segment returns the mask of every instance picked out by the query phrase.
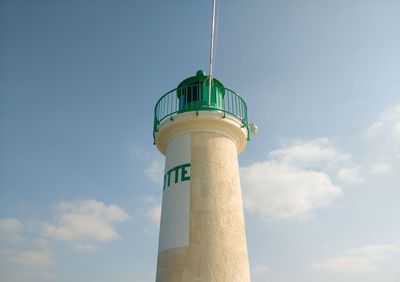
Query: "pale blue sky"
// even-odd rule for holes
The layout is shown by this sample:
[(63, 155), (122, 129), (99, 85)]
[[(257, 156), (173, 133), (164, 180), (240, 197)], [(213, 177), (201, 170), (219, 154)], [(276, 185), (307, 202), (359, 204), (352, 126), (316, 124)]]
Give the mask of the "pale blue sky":
[[(200, 69), (207, 70), (208, 62), (211, 1), (15, 1), (2, 0), (0, 8), (0, 281), (86, 281), (151, 282), (155, 277), (158, 237), (157, 215), (162, 191), (159, 182), (162, 172), (163, 160), (152, 141), (153, 107), (160, 96)], [(215, 74), (226, 86), (240, 93), (248, 104), (250, 120), (256, 122), (261, 132), (250, 141), (240, 158), (249, 254), (253, 281), (297, 282), (396, 282), (400, 280), (400, 101), (400, 1), (233, 1), (219, 0), (218, 5), (218, 23)]]

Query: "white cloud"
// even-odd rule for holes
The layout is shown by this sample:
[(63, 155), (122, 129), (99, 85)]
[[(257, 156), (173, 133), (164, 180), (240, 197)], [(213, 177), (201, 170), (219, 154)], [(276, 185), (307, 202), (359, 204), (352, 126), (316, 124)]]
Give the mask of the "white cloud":
[(368, 127), (368, 128), (366, 132), (367, 136), (371, 138), (377, 135), (383, 131), (384, 129), (384, 124), (381, 122), (376, 122), (372, 124)]
[(258, 273), (256, 274), (262, 273), (262, 274), (270, 272), (270, 267), (268, 265), (264, 265), (258, 264), (260, 265), (256, 265), (252, 267), (253, 272)]
[(282, 148), (276, 149), (270, 152), (268, 156), (268, 160), (273, 160), (280, 163), (309, 170), (322, 171), (329, 173), (343, 169), (351, 169), (355, 167), (351, 163), (351, 153), (344, 153), (337, 150), (328, 138), (323, 137), (307, 141), (294, 140), (284, 143)]
[(399, 121), (393, 125), (393, 133), (395, 137), (400, 139), (400, 121)]
[(141, 162), (146, 162), (147, 164), (146, 168), (144, 170), (144, 175), (150, 180), (159, 186), (162, 186), (163, 182), (164, 170), (164, 158), (159, 154), (155, 155), (153, 150), (152, 152), (144, 149), (141, 147), (136, 145), (132, 147), (131, 151), (135, 158), (139, 158), (143, 161)]
[(148, 218), (153, 222), (158, 225), (159, 225), (161, 216), (161, 204), (157, 203), (148, 210), (147, 211), (145, 214), (147, 218)]
[(387, 109), (381, 116), (379, 120), (370, 125), (367, 130), (366, 133), (369, 138), (390, 139), (400, 140), (400, 103), (394, 106)]
[(366, 129), (366, 140), (368, 143), (368, 154), (372, 155), (372, 159), (384, 160), (384, 162), (375, 164), (369, 164), (370, 172), (374, 174), (383, 174), (381, 175), (389, 174), (390, 170), (394, 170), (394, 167), (399, 167), (400, 155), (400, 103), (385, 110), (381, 116)]
[(348, 167), (346, 168), (341, 168), (337, 173), (340, 180), (346, 183), (354, 184), (361, 183), (365, 181), (363, 177), (360, 174), (360, 167)]
[[(35, 278), (41, 278), (36, 281), (44, 281), (50, 279), (50, 274), (45, 269), (55, 263), (55, 256), (51, 250), (49, 242), (42, 238), (32, 238), (31, 234), (33, 230), (29, 228), (29, 224), (23, 223), (18, 219), (14, 218), (9, 218), (7, 219), (0, 220), (0, 238), (2, 239), (0, 251), (0, 265), (7, 265), (0, 274), (3, 280), (8, 281), (30, 281)], [(26, 237), (22, 236), (23, 232)]]
[(0, 249), (0, 259), (5, 262), (25, 266), (48, 266), (54, 264), (55, 258), (53, 254), (49, 251), (31, 250), (18, 251), (10, 249)]
[(370, 170), (370, 172), (374, 174), (378, 174), (385, 175), (389, 173), (391, 169), (391, 166), (386, 163), (382, 162), (378, 162), (380, 163), (373, 164), (373, 165)]
[(92, 251), (98, 248), (96, 247), (98, 246), (88, 243), (81, 243), (76, 245), (76, 249), (82, 251)]
[(130, 154), (136, 159), (138, 157), (145, 159), (149, 159), (152, 157), (152, 153), (150, 151), (146, 150), (142, 147), (136, 144), (133, 144), (129, 150)]
[(95, 216), (100, 217), (107, 221), (114, 222), (121, 222), (127, 220), (129, 217), (125, 211), (119, 207), (115, 205), (111, 205), (107, 206), (102, 202), (96, 200), (90, 199), (91, 200), (79, 201), (64, 201), (59, 203), (54, 206), (57, 211), (62, 212), (70, 212)]
[(164, 162), (160, 159), (154, 159), (152, 160), (151, 160), (145, 171), (146, 176), (152, 181), (159, 185), (161, 187), (163, 183), (164, 167)]
[(244, 202), (246, 209), (263, 217), (296, 218), (303, 218), (308, 215), (316, 208), (329, 205), (331, 202), (342, 194), (340, 187), (333, 184), (329, 176), (322, 172), (307, 170), (291, 166), (284, 164), (280, 164), (273, 161), (265, 161), (267, 162), (256, 163), (252, 165), (241, 169), (241, 177), (244, 194)]
[(271, 267), (270, 269), (269, 265), (263, 264), (254, 264), (256, 265), (251, 265), (251, 271), (252, 281), (270, 281), (271, 279), (271, 275), (270, 277), (271, 271)]
[(15, 218), (6, 218), (8, 219), (4, 219), (0, 220), (0, 239), (13, 244), (19, 244), (26, 240), (25, 239), (22, 235), (23, 229), (24, 231), (24, 226), (22, 222), (19, 220)]
[(308, 216), (317, 208), (327, 206), (342, 195), (342, 189), (337, 185), (333, 183), (330, 173), (337, 170), (351, 159), (350, 154), (338, 152), (327, 138), (318, 138), (307, 142), (293, 141), (288, 143), (283, 147), (273, 151), (269, 154), (267, 160), (255, 163), (249, 166), (241, 168), (241, 179), (243, 188), (245, 208), (250, 212), (256, 213), (263, 218), (275, 217), (282, 218), (293, 218), (302, 219)]
[(275, 159), (282, 163), (305, 168), (308, 167), (323, 167), (337, 163), (344, 160), (348, 160), (351, 156), (348, 154), (343, 154), (338, 152), (327, 138), (318, 138), (306, 142), (298, 141), (291, 141), (282, 148), (272, 151), (269, 155), (270, 159)]
[[(55, 222), (45, 223), (38, 220), (28, 220), (23, 223), (19, 219), (13, 218), (4, 219), (0, 220), (0, 239), (9, 238), (22, 237), (22, 233), (25, 235), (23, 244), (12, 244), (13, 242), (9, 240), (2, 240), (0, 250), (0, 264), (5, 265), (0, 274), (3, 280), (8, 281), (40, 281), (53, 280), (57, 278), (47, 271), (56, 261), (56, 256), (54, 250), (54, 246), (55, 242), (49, 238), (66, 241), (73, 240), (73, 245), (77, 250), (84, 251), (89, 251), (94, 250), (98, 247), (91, 241), (107, 241), (116, 239), (121, 237), (114, 228), (115, 223), (126, 221), (129, 217), (127, 213), (119, 207), (115, 205), (107, 205), (101, 202), (94, 200), (88, 200), (84, 201), (65, 201), (54, 205), (53, 208), (55, 212)], [(47, 237), (37, 236), (38, 231)]]
[(141, 202), (142, 202), (144, 207), (138, 212), (142, 215), (141, 216), (148, 220), (153, 224), (159, 225), (161, 216), (161, 199), (152, 195), (142, 197)]
[(83, 240), (106, 241), (114, 240), (120, 238), (120, 236), (114, 228), (113, 223), (122, 222), (128, 220), (129, 218), (128, 214), (122, 209), (115, 205), (110, 205), (108, 206), (103, 203), (96, 200), (87, 200), (85, 201), (61, 202), (55, 205), (56, 215), (56, 221), (54, 224), (46, 223), (44, 225), (43, 234), (53, 239), (66, 241), (73, 240)]
[(23, 269), (25, 270), (17, 269), (8, 269), (8, 270), (1, 272), (1, 277), (2, 281), (11, 282), (16, 282), (37, 281), (43, 282), (46, 281), (59, 281), (56, 276), (52, 273), (47, 271), (45, 271), (42, 269)]
[(342, 254), (336, 257), (313, 263), (312, 267), (317, 269), (335, 272), (371, 272), (381, 270), (394, 265), (398, 265), (400, 262), (400, 244), (371, 244), (356, 248), (343, 251)]
[(36, 238), (38, 239), (33, 239), (32, 242), (35, 247), (42, 249), (50, 249), (51, 246), (51, 242), (49, 240), (42, 238)]
[(8, 219), (4, 219), (0, 220), (0, 232), (7, 232), (18, 233), (22, 232), (22, 231), (24, 227), (22, 222), (15, 218), (6, 218)]

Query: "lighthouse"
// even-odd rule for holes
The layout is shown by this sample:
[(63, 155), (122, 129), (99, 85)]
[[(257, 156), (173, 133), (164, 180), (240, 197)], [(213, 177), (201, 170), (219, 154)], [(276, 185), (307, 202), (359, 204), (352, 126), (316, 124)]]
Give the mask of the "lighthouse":
[(243, 282), (250, 281), (250, 277), (238, 161), (238, 155), (243, 151), (250, 136), (246, 103), (240, 95), (225, 87), (220, 81), (198, 70), (195, 75), (184, 80), (173, 90), (162, 96), (155, 105), (154, 116), (153, 138), (158, 149), (165, 157), (165, 166), (162, 193), (162, 204), (159, 239), (156, 282), (205, 282), (212, 281)]

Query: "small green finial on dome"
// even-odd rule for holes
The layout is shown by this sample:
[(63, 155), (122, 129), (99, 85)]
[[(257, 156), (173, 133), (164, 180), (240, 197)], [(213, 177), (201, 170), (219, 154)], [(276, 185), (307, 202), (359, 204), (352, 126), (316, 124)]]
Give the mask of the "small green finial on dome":
[(196, 76), (205, 76), (205, 72), (203, 70), (199, 70), (196, 72)]

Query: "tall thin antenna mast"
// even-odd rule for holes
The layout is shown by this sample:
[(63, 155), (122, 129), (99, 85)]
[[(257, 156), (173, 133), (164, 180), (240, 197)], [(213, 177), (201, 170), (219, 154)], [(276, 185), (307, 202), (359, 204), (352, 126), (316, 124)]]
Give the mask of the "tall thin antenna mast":
[(208, 106), (210, 106), (211, 102), (211, 93), (213, 76), (213, 72), (214, 54), (214, 48), (215, 28), (215, 16), (216, 4), (216, 0), (213, 0), (212, 11), (212, 16), (211, 33), (211, 37), (210, 56), (209, 77)]

